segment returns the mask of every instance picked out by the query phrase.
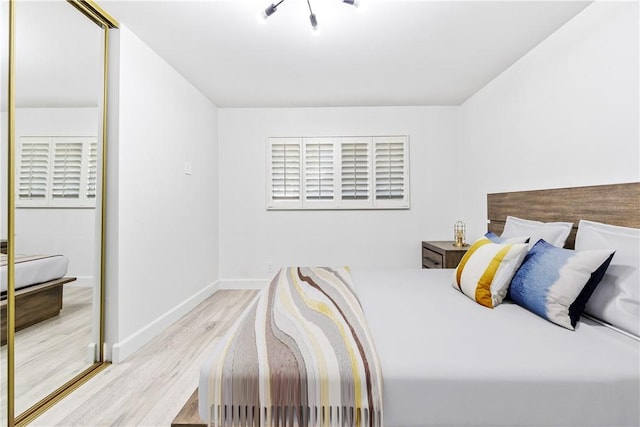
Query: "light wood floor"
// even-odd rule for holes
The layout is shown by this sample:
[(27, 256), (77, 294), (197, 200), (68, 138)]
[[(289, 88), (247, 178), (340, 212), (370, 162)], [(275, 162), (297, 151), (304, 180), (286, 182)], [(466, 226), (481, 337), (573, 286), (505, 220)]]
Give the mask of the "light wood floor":
[[(16, 414), (21, 413), (85, 369), (91, 365), (87, 359), (87, 347), (91, 340), (91, 318), (92, 288), (65, 285), (63, 292), (63, 307), (59, 315), (17, 332), (15, 336), (15, 406)], [(0, 359), (6, 362), (6, 346), (1, 346), (0, 351)], [(6, 408), (6, 391), (0, 395), (0, 406)], [(0, 390), (6, 390), (6, 375), (1, 375)]]
[(110, 366), (33, 422), (31, 426), (168, 426), (197, 386), (200, 366), (214, 346), (255, 295), (256, 291), (247, 290), (235, 291), (224, 290), (217, 292), (172, 326), (122, 363)]

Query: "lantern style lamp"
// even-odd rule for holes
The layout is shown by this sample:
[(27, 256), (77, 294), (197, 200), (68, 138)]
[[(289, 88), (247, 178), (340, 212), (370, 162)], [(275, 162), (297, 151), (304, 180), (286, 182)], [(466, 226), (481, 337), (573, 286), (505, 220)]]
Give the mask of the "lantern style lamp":
[(457, 247), (461, 247), (466, 246), (466, 227), (463, 221), (457, 221), (454, 225), (454, 241), (453, 245)]

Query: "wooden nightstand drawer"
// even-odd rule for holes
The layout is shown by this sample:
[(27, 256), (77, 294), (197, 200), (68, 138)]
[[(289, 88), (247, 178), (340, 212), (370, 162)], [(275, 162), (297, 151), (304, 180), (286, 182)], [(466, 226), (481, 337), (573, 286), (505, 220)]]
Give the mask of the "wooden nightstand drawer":
[(458, 264), (470, 246), (460, 247), (455, 247), (451, 241), (422, 241), (422, 268), (456, 268)]
[(422, 250), (422, 268), (434, 268), (438, 269), (443, 268), (444, 260), (442, 254), (434, 251), (423, 245)]

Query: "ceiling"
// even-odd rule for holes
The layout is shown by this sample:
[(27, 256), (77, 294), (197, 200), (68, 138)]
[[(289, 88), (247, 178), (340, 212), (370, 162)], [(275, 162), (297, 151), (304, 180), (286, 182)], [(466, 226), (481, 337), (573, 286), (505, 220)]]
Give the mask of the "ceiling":
[[(257, 18), (271, 0), (139, 1), (99, 0), (100, 5), (123, 25), (135, 33), (219, 107), (307, 107), (332, 106), (459, 105), (588, 5), (587, 1), (432, 1), (366, 0), (357, 8), (336, 0), (310, 0), (321, 31), (312, 32), (306, 0), (286, 0), (268, 20)], [(42, 31), (28, 62), (17, 57), (18, 74), (26, 77), (18, 78), (18, 105), (44, 104), (48, 106), (96, 103), (95, 83), (89, 83), (89, 77), (99, 75), (100, 59), (91, 49), (100, 41), (93, 35), (65, 35), (71, 26), (63, 21), (52, 30), (50, 23), (53, 11), (41, 12), (40, 17), (49, 18), (49, 25), (42, 21), (26, 26), (32, 32)], [(55, 72), (54, 84), (47, 83), (42, 77), (43, 69)], [(71, 71), (56, 71), (61, 57), (65, 65), (76, 64)], [(78, 13), (63, 2), (55, 2), (67, 7), (69, 13)], [(19, 2), (34, 3), (46, 8), (49, 2)], [(65, 53), (60, 53), (55, 46), (66, 46)], [(54, 38), (61, 32), (63, 43)]]
[(271, 0), (164, 1), (102, 1), (103, 6), (125, 26), (131, 29), (217, 105), (223, 107), (290, 107), (422, 105), (459, 105), (588, 5), (585, 1), (436, 1), (362, 0), (362, 7), (355, 8), (338, 0), (310, 0), (319, 23), (319, 35), (312, 34), (306, 0), (286, 0), (267, 21), (257, 18)]
[[(16, 107), (86, 107), (97, 106), (101, 89), (101, 29), (64, 1), (52, 1), (17, 1), (15, 10), (16, 22), (16, 90)], [(3, 55), (3, 68), (6, 64), (6, 55)]]

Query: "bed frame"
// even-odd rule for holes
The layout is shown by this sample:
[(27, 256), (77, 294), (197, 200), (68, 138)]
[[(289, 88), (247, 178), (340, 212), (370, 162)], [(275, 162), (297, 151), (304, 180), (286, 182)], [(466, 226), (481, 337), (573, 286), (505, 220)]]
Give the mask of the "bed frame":
[[(74, 276), (61, 278), (19, 289), (15, 291), (15, 332), (55, 316), (59, 314), (62, 307), (63, 285), (76, 280)], [(0, 329), (0, 345), (5, 345), (7, 337), (7, 323), (6, 318), (7, 300), (5, 295), (0, 303), (0, 312), (1, 322)]]
[[(540, 190), (487, 194), (488, 230), (501, 235), (508, 215), (545, 222), (573, 222), (574, 226), (565, 246), (573, 249), (579, 220), (582, 219), (635, 228), (640, 228), (640, 182), (632, 183)], [(198, 392), (196, 388), (172, 423), (171, 427), (206, 427), (206, 422), (200, 419), (198, 412)]]
[(521, 218), (546, 222), (555, 222), (562, 221), (575, 223), (564, 247), (573, 249), (579, 220), (581, 219), (634, 228), (640, 228), (640, 182), (632, 183), (527, 191), (487, 194), (488, 230), (500, 235), (504, 227), (507, 215), (515, 216)]

